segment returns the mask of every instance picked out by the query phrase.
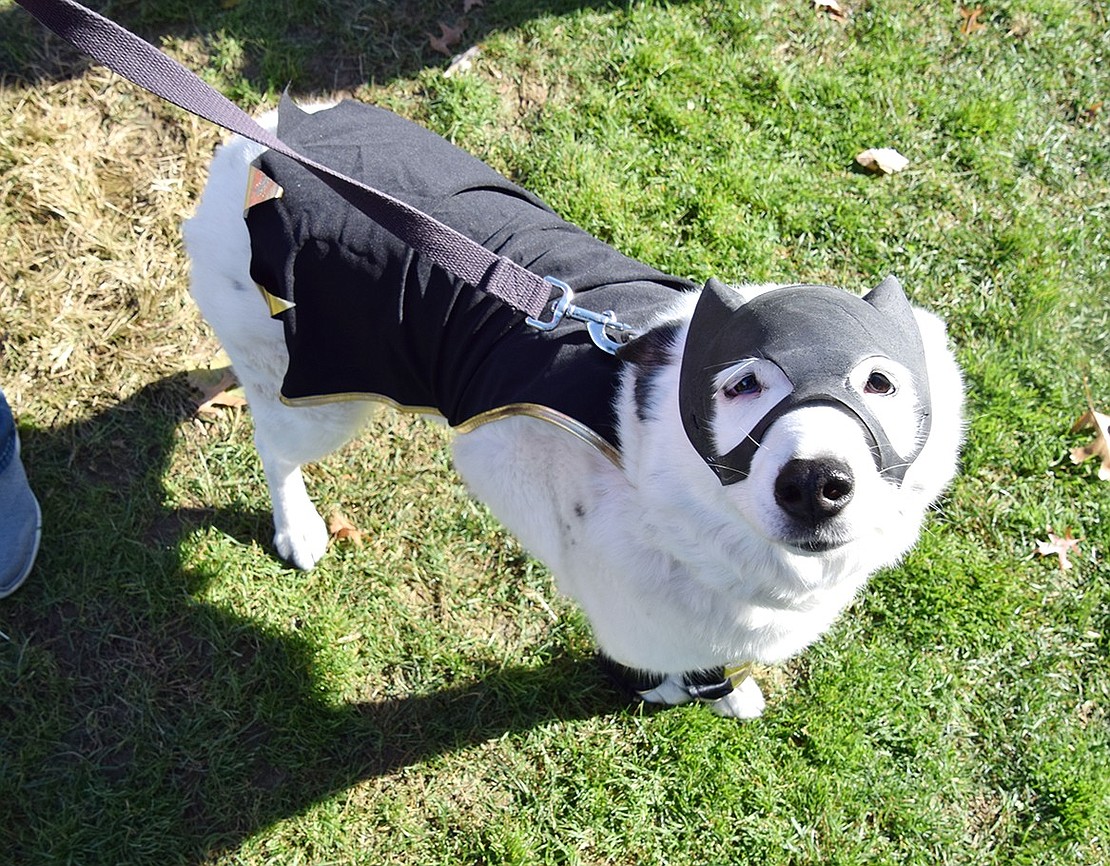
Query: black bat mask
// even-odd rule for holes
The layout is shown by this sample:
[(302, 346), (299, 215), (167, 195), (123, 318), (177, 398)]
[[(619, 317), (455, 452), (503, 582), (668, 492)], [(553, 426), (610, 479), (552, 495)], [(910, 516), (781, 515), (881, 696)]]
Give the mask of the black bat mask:
[[(922, 336), (900, 282), (891, 275), (864, 298), (827, 286), (793, 286), (769, 291), (746, 302), (738, 292), (713, 279), (706, 284), (692, 317), (680, 371), (679, 406), (686, 434), (696, 450), (725, 486), (748, 477), (754, 454), (771, 423), (799, 405), (824, 404), (843, 411), (863, 426), (879, 472), (901, 484), (909, 467), (920, 452), (929, 433), (931, 407)], [(777, 365), (793, 385), (793, 391), (771, 408), (743, 441), (726, 454), (718, 454), (712, 436), (716, 377), (724, 369), (746, 358), (763, 358)], [(912, 452), (898, 454), (881, 425), (848, 381), (849, 373), (869, 357), (895, 360), (910, 372), (919, 402), (919, 430)]]

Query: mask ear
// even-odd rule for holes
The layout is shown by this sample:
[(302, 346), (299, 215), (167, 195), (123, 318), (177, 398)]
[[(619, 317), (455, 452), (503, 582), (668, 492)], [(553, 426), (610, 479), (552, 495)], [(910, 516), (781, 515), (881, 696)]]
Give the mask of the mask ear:
[(291, 135), (300, 123), (310, 115), (298, 106), (286, 90), (282, 95), (279, 105), (278, 118), (278, 129), (277, 133), (279, 137)]
[(713, 355), (717, 342), (722, 333), (729, 325), (735, 312), (746, 303), (743, 295), (716, 279), (710, 279), (704, 286), (689, 325), (681, 362), (679, 384), (679, 409), (683, 425), (689, 441), (715, 472), (719, 471), (711, 461), (716, 449), (711, 437), (710, 423), (713, 413), (713, 394), (707, 369), (710, 359), (720, 360)]
[(693, 315), (692, 321), (697, 321), (700, 327), (712, 328), (713, 323), (722, 324), (726, 321), (730, 314), (740, 308), (747, 300), (739, 291), (714, 278), (710, 278), (705, 284)]
[(909, 301), (899, 280), (894, 275), (888, 275), (883, 281), (862, 299), (868, 303), (880, 312), (888, 315), (898, 313), (903, 313), (909, 309)]

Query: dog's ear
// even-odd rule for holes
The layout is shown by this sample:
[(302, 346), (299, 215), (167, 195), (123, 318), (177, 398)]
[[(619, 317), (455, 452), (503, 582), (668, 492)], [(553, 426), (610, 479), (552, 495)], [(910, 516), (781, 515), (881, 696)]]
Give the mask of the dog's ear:
[(679, 327), (678, 322), (670, 322), (651, 329), (618, 349), (616, 355), (620, 360), (634, 364), (646, 369), (654, 369), (669, 363), (674, 359)]
[(894, 275), (888, 275), (883, 281), (864, 297), (865, 301), (881, 312), (887, 314), (905, 314), (909, 309), (909, 301), (899, 280)]

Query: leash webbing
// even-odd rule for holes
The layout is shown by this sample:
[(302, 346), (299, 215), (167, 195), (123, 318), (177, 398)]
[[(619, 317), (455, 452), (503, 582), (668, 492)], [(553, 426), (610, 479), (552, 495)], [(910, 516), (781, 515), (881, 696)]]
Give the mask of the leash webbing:
[(552, 284), (507, 258), (498, 255), (410, 205), (298, 153), (189, 70), (135, 34), (73, 0), (15, 0), (45, 26), (106, 67), (143, 88), (181, 108), (301, 163), (334, 191), (408, 245), (421, 252), (445, 270), (536, 319), (548, 305)]

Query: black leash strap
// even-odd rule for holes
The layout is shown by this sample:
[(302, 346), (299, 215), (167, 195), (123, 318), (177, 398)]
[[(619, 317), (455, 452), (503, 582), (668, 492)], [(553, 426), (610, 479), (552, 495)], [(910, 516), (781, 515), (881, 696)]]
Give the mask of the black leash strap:
[(146, 41), (112, 21), (72, 0), (15, 0), (45, 26), (111, 70), (181, 108), (301, 163), (345, 199), (408, 245), (421, 252), (450, 273), (536, 319), (548, 305), (552, 284), (508, 259), (490, 251), (441, 222), (395, 198), (299, 154), (191, 72)]

